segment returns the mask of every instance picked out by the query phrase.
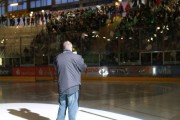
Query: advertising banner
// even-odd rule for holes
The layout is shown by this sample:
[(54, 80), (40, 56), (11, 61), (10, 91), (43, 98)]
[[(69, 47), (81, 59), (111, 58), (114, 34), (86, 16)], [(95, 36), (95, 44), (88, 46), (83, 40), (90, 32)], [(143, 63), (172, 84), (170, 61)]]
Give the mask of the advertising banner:
[(155, 73), (156, 76), (162, 76), (169, 77), (167, 76), (172, 77), (180, 77), (180, 66), (155, 66), (152, 68)]
[(180, 66), (132, 66), (110, 67), (103, 66), (101, 67), (88, 67), (84, 75), (89, 76), (104, 76), (102, 77), (111, 76), (120, 76), (135, 77), (146, 76), (151, 77), (149, 76), (160, 77), (180, 77)]
[[(82, 73), (83, 76), (96, 77), (103, 76), (101, 77), (114, 76), (125, 76), (129, 77), (152, 76), (157, 77), (155, 76), (164, 77), (180, 77), (180, 66), (124, 66), (112, 67), (102, 66), (100, 67), (88, 67), (85, 72)], [(9, 68), (0, 67), (0, 75), (3, 76), (13, 75), (14, 76), (28, 76), (47, 77), (56, 77), (56, 72), (53, 66), (40, 66), (36, 67), (14, 67), (13, 69)]]
[(121, 76), (152, 76), (152, 71), (151, 67), (134, 66), (128, 66), (116, 67), (112, 67), (103, 66), (99, 67), (88, 67), (86, 71), (83, 75), (90, 76), (97, 76), (95, 77), (101, 76), (105, 77), (106, 76), (118, 76), (116, 77)]
[(86, 75), (91, 76), (100, 76), (99, 73), (100, 67), (88, 67), (85, 72), (82, 73), (82, 75), (85, 75), (88, 76)]
[(127, 76), (129, 74), (128, 67), (110, 67), (108, 68), (109, 74), (109, 76)]
[(35, 67), (14, 67), (13, 70), (13, 76), (35, 76)]
[(172, 72), (174, 74), (171, 74), (175, 77), (180, 77), (180, 66), (171, 66)]
[(0, 67), (0, 76), (11, 76), (12, 74), (12, 67)]
[(127, 67), (128, 75), (129, 76), (152, 76), (152, 67), (150, 66), (129, 66)]
[(41, 66), (43, 67), (39, 66), (37, 67), (14, 67), (13, 70), (13, 75), (16, 76), (38, 76), (36, 77), (41, 76), (55, 76), (56, 74), (55, 70), (53, 66)]
[(36, 76), (56, 76), (56, 72), (53, 66), (44, 66), (40, 67), (36, 67)]

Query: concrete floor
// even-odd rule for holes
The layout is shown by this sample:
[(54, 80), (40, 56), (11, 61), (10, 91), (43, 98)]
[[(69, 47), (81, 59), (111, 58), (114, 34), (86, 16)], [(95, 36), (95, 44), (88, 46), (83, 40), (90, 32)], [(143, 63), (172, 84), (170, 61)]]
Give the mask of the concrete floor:
[[(127, 116), (127, 118), (121, 118), (121, 120), (130, 120), (129, 117), (139, 120), (180, 120), (180, 83), (152, 82), (137, 82), (117, 81), (113, 82), (107, 81), (92, 81), (82, 81), (81, 93), (80, 102), (80, 107), (78, 120), (90, 120), (90, 117), (87, 118), (88, 114), (92, 114), (102, 118), (103, 117), (105, 119), (96, 118), (96, 120), (120, 120), (120, 119), (120, 117), (115, 117), (115, 114), (123, 116)], [(55, 120), (58, 107), (58, 103), (57, 101), (58, 97), (57, 90), (57, 81), (42, 81), (40, 82), (0, 82), (0, 112), (1, 110), (0, 120), (12, 120), (12, 116), (16, 116), (18, 120)], [(114, 113), (108, 116), (106, 116), (106, 113), (101, 113), (100, 114), (101, 110), (108, 112)], [(27, 113), (32, 110), (30, 117), (27, 117)], [(84, 118), (80, 117), (80, 114), (84, 114), (87, 113)], [(88, 112), (92, 109), (97, 111), (92, 112)], [(53, 117), (48, 117), (48, 113), (49, 114), (53, 115)], [(48, 105), (52, 105), (48, 109), (44, 107), (50, 106)], [(33, 110), (29, 108), (33, 106)], [(50, 113), (55, 110), (52, 114)], [(26, 113), (25, 115), (21, 113)], [(17, 105), (17, 108), (14, 106)], [(39, 115), (37, 118), (37, 114)], [(92, 119), (95, 120), (95, 118)]]

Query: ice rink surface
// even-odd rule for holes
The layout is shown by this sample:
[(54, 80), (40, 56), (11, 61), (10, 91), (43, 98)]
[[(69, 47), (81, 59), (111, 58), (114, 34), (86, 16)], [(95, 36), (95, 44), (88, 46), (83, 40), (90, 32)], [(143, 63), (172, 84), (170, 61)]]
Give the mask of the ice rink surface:
[[(110, 81), (82, 81), (80, 96), (80, 105), (77, 120), (179, 120), (180, 116), (180, 83), (152, 82), (142, 82), (118, 81), (114, 82)], [(0, 120), (55, 120), (57, 115), (58, 108), (58, 104), (57, 102), (58, 98), (57, 89), (57, 81), (44, 81), (42, 82), (0, 82)], [(68, 120), (68, 118), (65, 119)]]

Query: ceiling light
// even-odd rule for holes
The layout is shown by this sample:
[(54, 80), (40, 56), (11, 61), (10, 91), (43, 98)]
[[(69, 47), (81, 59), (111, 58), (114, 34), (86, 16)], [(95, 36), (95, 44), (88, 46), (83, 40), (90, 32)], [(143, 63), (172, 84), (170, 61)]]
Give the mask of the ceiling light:
[(9, 5), (11, 6), (18, 6), (18, 3), (13, 3), (11, 4)]

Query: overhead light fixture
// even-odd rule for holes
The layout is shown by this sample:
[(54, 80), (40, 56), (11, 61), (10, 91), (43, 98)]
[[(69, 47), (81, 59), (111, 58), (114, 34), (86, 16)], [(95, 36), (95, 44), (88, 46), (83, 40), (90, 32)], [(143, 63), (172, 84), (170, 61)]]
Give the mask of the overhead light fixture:
[(102, 6), (98, 5), (95, 7), (99, 8)]
[(154, 37), (157, 37), (157, 34), (154, 34)]
[(11, 6), (18, 6), (18, 3), (13, 3), (11, 4), (9, 5)]
[(107, 39), (107, 41), (111, 41), (111, 39)]
[(119, 6), (119, 2), (115, 2), (115, 6)]
[(2, 45), (4, 43), (4, 39), (2, 39), (1, 41)]
[(129, 39), (132, 39), (132, 37), (129, 37)]
[(95, 34), (98, 32), (96, 31), (91, 32), (94, 34)]
[(151, 37), (152, 42), (153, 41), (153, 37)]
[(160, 27), (157, 27), (156, 30), (160, 30)]

